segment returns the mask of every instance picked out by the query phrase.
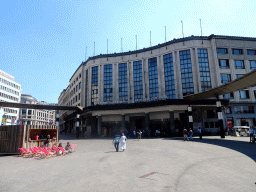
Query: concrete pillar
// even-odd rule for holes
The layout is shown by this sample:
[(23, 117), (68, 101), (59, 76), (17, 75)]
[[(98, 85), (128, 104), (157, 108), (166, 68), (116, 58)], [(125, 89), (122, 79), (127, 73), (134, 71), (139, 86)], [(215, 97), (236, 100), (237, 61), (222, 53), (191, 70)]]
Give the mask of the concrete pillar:
[(148, 131), (149, 129), (150, 122), (149, 119), (149, 113), (146, 113), (145, 116), (145, 130)]
[(122, 126), (121, 124), (122, 128), (121, 126), (121, 132), (124, 133), (126, 129), (125, 124), (125, 115), (122, 115)]
[(80, 132), (79, 122), (80, 114), (77, 114), (76, 119), (76, 137), (78, 140), (79, 136), (79, 130)]
[(101, 132), (102, 122), (102, 116), (98, 116), (98, 126), (97, 133), (98, 131), (98, 136), (101, 136)]
[(218, 119), (218, 123), (220, 131), (220, 136), (221, 138), (225, 138), (225, 133), (223, 125), (223, 116), (221, 106), (221, 100), (220, 102), (218, 98), (216, 102), (217, 107)]
[(171, 111), (170, 114), (170, 129), (172, 133), (175, 133), (175, 129), (174, 118), (174, 111)]
[(189, 129), (190, 127), (193, 131), (193, 120), (192, 111), (192, 107), (190, 106), (188, 106), (188, 110), (189, 122)]

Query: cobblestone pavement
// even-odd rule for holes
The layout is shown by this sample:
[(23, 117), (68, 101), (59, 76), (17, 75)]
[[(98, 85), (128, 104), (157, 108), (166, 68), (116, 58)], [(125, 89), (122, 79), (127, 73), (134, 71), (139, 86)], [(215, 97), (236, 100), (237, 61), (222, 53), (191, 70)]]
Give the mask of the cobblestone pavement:
[(28, 192), (33, 191), (88, 191), (92, 192), (97, 191), (118, 191), (122, 192), (139, 191), (198, 191), (207, 192), (216, 191), (220, 192), (225, 191), (241, 192), (248, 191), (256, 191), (256, 144), (249, 143), (249, 137), (226, 137), (224, 140), (219, 137), (206, 137), (201, 140), (195, 137), (194, 141), (183, 141), (182, 138), (165, 138), (143, 139), (139, 141), (136, 139), (128, 139), (126, 152), (115, 152), (111, 139), (85, 139), (75, 140), (74, 137), (62, 136), (61, 142), (65, 145), (67, 141), (78, 144), (76, 148), (77, 152), (64, 156), (46, 159), (28, 158), (13, 156), (4, 156), (0, 157), (0, 191), (6, 191), (11, 192), (24, 191)]

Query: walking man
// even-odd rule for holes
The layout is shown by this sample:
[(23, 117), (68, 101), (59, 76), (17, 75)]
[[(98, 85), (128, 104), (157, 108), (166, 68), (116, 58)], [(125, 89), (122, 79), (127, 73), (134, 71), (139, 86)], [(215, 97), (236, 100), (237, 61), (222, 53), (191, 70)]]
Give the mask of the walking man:
[(190, 127), (189, 136), (190, 134), (190, 139), (193, 140), (193, 132), (191, 128)]
[(184, 142), (185, 140), (186, 138), (189, 142), (188, 133), (188, 132), (186, 128), (184, 127), (183, 133), (184, 135)]
[(198, 132), (200, 139), (201, 141), (202, 139), (202, 131), (200, 127), (198, 128)]
[(120, 137), (122, 136), (118, 135), (118, 134), (117, 132), (113, 140), (114, 146), (116, 150), (117, 153), (119, 149)]
[(125, 135), (124, 134), (123, 132), (122, 135), (120, 139), (121, 145), (122, 150), (123, 148), (123, 153), (126, 148), (126, 141), (127, 139)]
[(252, 125), (249, 129), (250, 138), (250, 142), (252, 142), (252, 138), (254, 133), (254, 131), (252, 127)]

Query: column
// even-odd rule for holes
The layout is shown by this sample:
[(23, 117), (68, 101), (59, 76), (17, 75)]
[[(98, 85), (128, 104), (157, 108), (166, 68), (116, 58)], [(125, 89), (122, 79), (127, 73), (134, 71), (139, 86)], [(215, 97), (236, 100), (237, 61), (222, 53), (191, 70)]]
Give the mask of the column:
[(126, 129), (125, 124), (125, 115), (121, 115), (122, 117), (122, 126), (121, 124), (122, 128), (121, 126), (121, 132), (124, 133)]
[(101, 136), (101, 132), (102, 122), (102, 116), (98, 116), (98, 126), (97, 133), (98, 131), (98, 136)]
[[(188, 106), (188, 110), (189, 122), (189, 129), (190, 127), (193, 131), (193, 120), (192, 111), (192, 107), (190, 106)], [(189, 130), (188, 129), (188, 131), (189, 131)]]
[(76, 137), (78, 140), (79, 136), (79, 130), (80, 132), (79, 128), (80, 130), (79, 126), (79, 122), (80, 114), (77, 114), (76, 119)]
[(150, 122), (149, 121), (149, 113), (145, 113), (145, 131), (148, 131), (150, 129), (149, 126)]
[(170, 129), (171, 133), (175, 133), (175, 129), (174, 118), (174, 111), (170, 111)]
[(225, 138), (225, 133), (223, 125), (223, 116), (221, 106), (221, 100), (220, 102), (218, 97), (216, 103), (217, 107), (218, 119), (218, 123), (219, 127), (218, 127), (220, 130), (220, 136), (221, 138)]

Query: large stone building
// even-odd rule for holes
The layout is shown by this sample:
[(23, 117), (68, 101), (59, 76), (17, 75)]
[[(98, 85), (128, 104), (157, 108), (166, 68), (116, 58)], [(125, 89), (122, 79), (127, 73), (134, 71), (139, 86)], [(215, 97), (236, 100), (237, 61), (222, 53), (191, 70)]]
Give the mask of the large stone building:
[[(21, 120), (22, 124), (31, 125), (55, 125), (56, 119), (55, 115), (56, 111), (54, 110), (36, 109), (21, 109), (20, 112), (20, 122)], [(30, 104), (47, 105), (51, 105), (53, 104), (49, 104), (43, 101), (37, 101), (37, 99), (27, 94), (22, 94), (21, 97), (21, 103), (26, 104)]]
[[(4, 101), (8, 102), (19, 103), (21, 98), (21, 84), (16, 82), (14, 77), (1, 70), (0, 71), (0, 101)], [(17, 108), (0, 107), (0, 121), (2, 125), (8, 125), (17, 124), (19, 117), (19, 109)]]
[[(209, 35), (201, 37), (195, 36), (173, 40), (159, 45), (135, 51), (121, 53), (105, 54), (91, 57), (80, 65), (70, 79), (68, 87), (59, 95), (58, 105), (86, 107), (81, 116), (81, 122), (82, 132), (88, 135), (95, 134), (109, 136), (115, 131), (129, 131), (135, 129), (150, 129), (152, 133), (157, 129), (170, 133), (188, 126), (188, 106), (191, 104), (193, 111), (193, 128), (201, 127), (206, 130), (214, 132), (218, 128), (217, 108), (213, 97), (208, 102), (198, 101), (193, 104), (185, 101), (183, 97), (190, 94), (197, 93), (216, 87), (236, 79), (256, 68), (256, 38)], [(224, 127), (227, 128), (227, 124), (255, 126), (255, 99), (256, 89), (255, 87), (220, 96), (224, 105), (223, 109)], [(60, 111), (60, 126), (71, 131), (75, 129), (75, 111)]]

